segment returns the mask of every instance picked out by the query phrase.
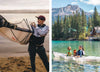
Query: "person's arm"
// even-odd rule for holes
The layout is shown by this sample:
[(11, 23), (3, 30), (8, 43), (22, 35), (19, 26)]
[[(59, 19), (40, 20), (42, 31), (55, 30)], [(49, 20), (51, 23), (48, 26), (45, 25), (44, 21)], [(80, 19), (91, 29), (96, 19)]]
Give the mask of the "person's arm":
[(31, 31), (31, 30), (18, 27), (16, 27), (15, 30), (23, 31), (24, 32), (28, 32), (33, 33), (35, 31)]
[(20, 31), (33, 33), (33, 31), (31, 31), (31, 30), (18, 27), (17, 26), (17, 25), (12, 24), (8, 24), (8, 26), (7, 27), (15, 30), (19, 30)]

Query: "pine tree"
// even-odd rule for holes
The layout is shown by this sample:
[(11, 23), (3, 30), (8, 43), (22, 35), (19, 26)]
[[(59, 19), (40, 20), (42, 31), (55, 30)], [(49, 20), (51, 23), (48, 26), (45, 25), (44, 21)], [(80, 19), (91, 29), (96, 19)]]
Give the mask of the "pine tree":
[(58, 34), (57, 29), (57, 23), (56, 20), (52, 26), (52, 37), (53, 39), (57, 39)]
[(66, 27), (67, 19), (66, 15), (65, 14), (64, 20), (63, 24), (64, 22), (63, 27), (63, 38), (66, 39), (66, 35), (67, 31), (66, 33), (67, 29)]
[(64, 36), (66, 40), (69, 36), (69, 17), (67, 17), (67, 19), (65, 21), (65, 26), (64, 30), (65, 28), (64, 35), (66, 36)]
[(61, 35), (60, 36), (61, 32), (61, 25), (60, 20), (60, 16), (58, 15), (57, 21), (57, 25), (56, 30), (57, 28), (57, 38), (59, 39)]
[[(84, 39), (85, 39), (86, 35), (86, 31), (87, 23), (85, 14), (83, 10), (82, 11), (82, 28), (81, 26), (82, 30), (82, 34), (80, 35), (82, 35), (80, 39)], [(83, 37), (84, 38), (82, 38), (82, 37)]]
[(78, 20), (77, 33), (77, 37), (79, 40), (79, 36), (82, 32), (82, 15), (81, 17), (80, 13), (78, 13)]
[(62, 17), (61, 16), (60, 27), (60, 36), (61, 40), (63, 37), (64, 26), (64, 22)]
[(89, 36), (91, 31), (93, 27), (92, 24), (92, 20), (90, 16), (88, 19), (88, 36)]
[(93, 20), (94, 26), (99, 26), (98, 19), (98, 14), (96, 6), (94, 9)]

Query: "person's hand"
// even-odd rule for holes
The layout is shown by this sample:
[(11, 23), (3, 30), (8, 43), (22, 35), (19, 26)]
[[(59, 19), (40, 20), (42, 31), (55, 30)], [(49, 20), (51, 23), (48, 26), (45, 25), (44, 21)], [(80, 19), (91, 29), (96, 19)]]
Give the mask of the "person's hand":
[(36, 26), (35, 22), (32, 22), (31, 25), (32, 26), (36, 28)]

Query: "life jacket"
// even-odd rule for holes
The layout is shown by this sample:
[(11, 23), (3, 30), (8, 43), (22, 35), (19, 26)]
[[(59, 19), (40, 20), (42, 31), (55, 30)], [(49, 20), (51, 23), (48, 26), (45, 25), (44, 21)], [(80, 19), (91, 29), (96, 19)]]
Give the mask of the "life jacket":
[(72, 51), (70, 49), (68, 52), (68, 56), (71, 56), (72, 55)]

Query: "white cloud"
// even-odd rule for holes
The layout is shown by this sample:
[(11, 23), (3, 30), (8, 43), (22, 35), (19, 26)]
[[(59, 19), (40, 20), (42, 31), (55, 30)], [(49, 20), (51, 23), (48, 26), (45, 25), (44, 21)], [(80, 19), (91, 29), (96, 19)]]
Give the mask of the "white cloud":
[(85, 0), (80, 0), (80, 2), (82, 2), (93, 5), (100, 5), (100, 0), (87, 0), (89, 1)]
[(81, 3), (83, 0), (80, 0)]
[(95, 11), (93, 10), (88, 11), (92, 13)]
[(79, 3), (78, 2), (73, 2), (70, 4), (74, 5)]
[(6, 9), (12, 9), (10, 10), (15, 9), (49, 9), (49, 0), (7, 0), (3, 1), (5, 0), (0, 0), (0, 7), (1, 11), (3, 8), (3, 10)]

